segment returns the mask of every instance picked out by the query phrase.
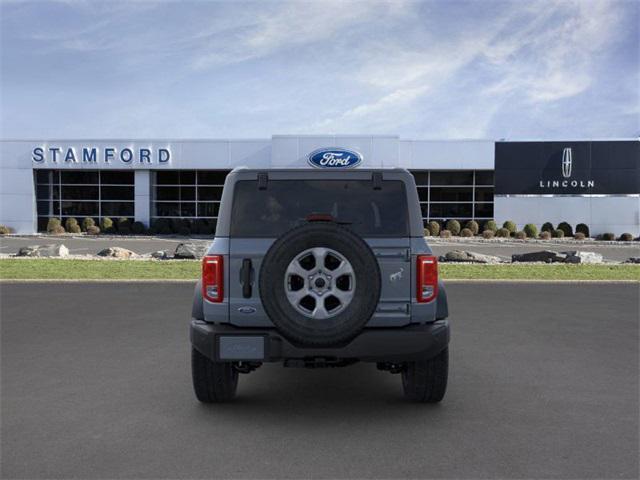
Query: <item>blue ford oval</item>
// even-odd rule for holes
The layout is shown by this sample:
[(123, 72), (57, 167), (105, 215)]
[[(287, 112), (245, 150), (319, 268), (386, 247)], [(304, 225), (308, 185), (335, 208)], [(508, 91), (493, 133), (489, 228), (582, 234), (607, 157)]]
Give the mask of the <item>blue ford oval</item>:
[(321, 148), (310, 153), (308, 157), (308, 163), (314, 167), (319, 168), (352, 168), (358, 165), (362, 160), (362, 155), (358, 152), (351, 150), (340, 148)]

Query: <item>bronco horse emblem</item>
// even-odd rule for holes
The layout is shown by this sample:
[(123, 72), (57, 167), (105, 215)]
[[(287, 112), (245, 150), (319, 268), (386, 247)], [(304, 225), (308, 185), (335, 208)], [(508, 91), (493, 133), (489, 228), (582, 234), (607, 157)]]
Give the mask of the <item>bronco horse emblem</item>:
[(394, 273), (389, 276), (389, 278), (391, 282), (395, 282), (401, 279), (402, 278), (402, 274), (404, 270), (403, 268), (400, 268), (400, 271)]

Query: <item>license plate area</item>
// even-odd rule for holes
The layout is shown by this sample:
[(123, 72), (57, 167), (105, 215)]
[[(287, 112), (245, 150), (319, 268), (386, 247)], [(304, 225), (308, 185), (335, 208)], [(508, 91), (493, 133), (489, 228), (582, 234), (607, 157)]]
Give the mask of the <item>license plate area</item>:
[(218, 335), (217, 342), (218, 359), (225, 361), (252, 361), (265, 359), (266, 346), (266, 337), (263, 335)]

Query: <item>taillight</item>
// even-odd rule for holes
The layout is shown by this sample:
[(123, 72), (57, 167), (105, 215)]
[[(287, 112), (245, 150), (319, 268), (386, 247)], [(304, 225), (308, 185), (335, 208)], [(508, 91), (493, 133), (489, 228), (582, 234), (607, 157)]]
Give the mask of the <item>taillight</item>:
[(219, 303), (223, 301), (224, 294), (223, 289), (224, 284), (223, 263), (223, 256), (219, 255), (208, 255), (203, 258), (202, 265), (202, 293), (204, 298), (209, 301)]
[(424, 303), (432, 301), (438, 295), (438, 274), (437, 257), (430, 255), (419, 255), (417, 258), (417, 302)]

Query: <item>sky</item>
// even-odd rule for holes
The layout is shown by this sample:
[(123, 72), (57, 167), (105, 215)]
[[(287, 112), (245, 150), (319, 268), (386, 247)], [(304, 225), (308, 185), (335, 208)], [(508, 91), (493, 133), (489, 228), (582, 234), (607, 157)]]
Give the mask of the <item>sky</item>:
[(268, 138), (275, 134), (394, 134), (406, 139), (566, 139), (640, 137), (640, 1), (624, 1), (400, 1), (299, 1), (223, 2), (77, 1), (33, 2), (0, 0), (0, 98), (1, 116), (0, 135), (3, 139), (100, 138)]

